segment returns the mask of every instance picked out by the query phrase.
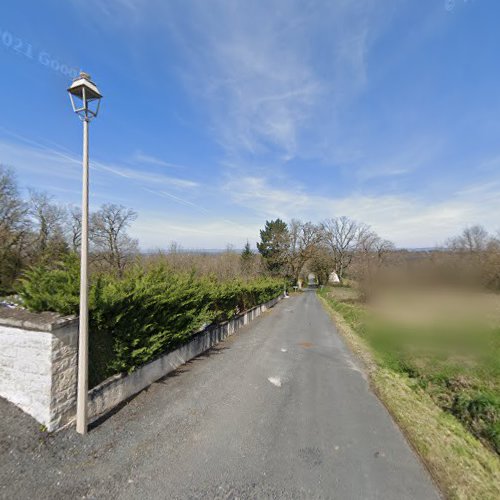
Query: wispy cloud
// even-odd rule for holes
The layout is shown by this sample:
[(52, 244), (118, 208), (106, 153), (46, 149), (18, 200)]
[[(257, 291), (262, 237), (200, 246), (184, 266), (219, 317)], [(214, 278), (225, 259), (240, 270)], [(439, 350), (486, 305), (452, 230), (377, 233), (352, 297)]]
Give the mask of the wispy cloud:
[(191, 248), (220, 249), (225, 248), (227, 244), (232, 244), (242, 248), (247, 240), (253, 241), (257, 239), (259, 228), (259, 224), (252, 224), (236, 227), (229, 225), (224, 221), (215, 219), (201, 221), (196, 217), (185, 216), (176, 218), (175, 222), (161, 217), (154, 213), (143, 212), (142, 217), (134, 224), (134, 236), (138, 237), (144, 249), (165, 248), (169, 242), (176, 241), (181, 243), (183, 247)]
[(183, 189), (189, 189), (198, 187), (200, 183), (193, 181), (180, 178), (167, 176), (160, 174), (152, 173), (141, 170), (135, 170), (121, 166), (110, 165), (102, 162), (92, 162), (92, 166), (112, 173), (119, 176), (133, 180), (136, 180), (145, 183), (159, 185), (157, 184)]
[(147, 164), (163, 167), (178, 169), (183, 169), (188, 167), (181, 165), (175, 163), (169, 162), (155, 156), (146, 154), (139, 150), (136, 150), (131, 159), (134, 163)]
[[(222, 148), (226, 158), (242, 165), (265, 155), (278, 168), (295, 158), (305, 158), (327, 163), (346, 162), (362, 157), (358, 147), (347, 142), (343, 136), (342, 114), (353, 100), (369, 86), (368, 57), (372, 46), (393, 9), (381, 5), (375, 0), (340, 1), (318, 0), (291, 0), (286, 2), (267, 0), (213, 0), (209, 2), (163, 2), (159, 0), (139, 1), (132, 8), (129, 0), (112, 0), (106, 4), (123, 27), (129, 19), (133, 29), (146, 35), (151, 26), (164, 25), (165, 39), (156, 43), (176, 47), (175, 65), (168, 61), (169, 71), (175, 71), (185, 90), (209, 120), (207, 128)], [(171, 166), (168, 161), (138, 152), (139, 161), (156, 165)], [(88, 5), (100, 4), (99, 0), (89, 0)], [(103, 20), (102, 28), (108, 30), (107, 20)], [(249, 168), (240, 167), (244, 174)], [(135, 11), (139, 7), (140, 17)]]
[[(253, 22), (236, 15), (231, 8), (226, 11), (216, 10), (208, 23), (201, 23), (205, 28), (194, 51), (190, 50), (192, 71), (184, 74), (191, 92), (198, 92), (200, 81), (206, 82), (202, 94), (215, 119), (213, 126), (218, 139), (228, 154), (262, 153), (276, 146), (286, 158), (296, 155), (298, 134), (311, 115), (312, 108), (318, 101), (322, 91), (322, 83), (307, 64), (303, 63), (299, 55), (289, 50), (283, 30), (277, 38), (276, 26), (271, 22), (258, 23), (257, 18), (263, 19), (259, 12), (254, 14)], [(214, 19), (222, 15), (222, 22)]]
[[(65, 177), (75, 177), (79, 175), (75, 169), (67, 169), (68, 164), (81, 165), (81, 158), (59, 145), (50, 146), (18, 134), (9, 133), (16, 141), (0, 141), (0, 161), (25, 171), (29, 170), (38, 172), (42, 169), (41, 161), (53, 164), (53, 168), (57, 168), (57, 175)], [(142, 170), (136, 170), (120, 165), (111, 164), (100, 161), (91, 161), (90, 167), (96, 169), (108, 172), (114, 175), (147, 184), (162, 185), (183, 190), (197, 188), (200, 184), (192, 180), (170, 176)]]
[[(372, 224), (377, 231), (401, 245), (427, 245), (438, 242), (467, 224), (481, 222), (494, 231), (500, 206), (498, 169), (500, 162), (495, 143), (494, 101), (481, 99), (474, 82), (453, 79), (462, 61), (453, 48), (455, 38), (443, 36), (444, 22), (454, 37), (460, 35), (442, 8), (416, 6), (409, 2), (382, 2), (375, 0), (212, 0), (208, 1), (156, 0), (72, 0), (81, 29), (88, 29), (103, 49), (100, 70), (111, 81), (121, 81), (124, 96), (137, 91), (142, 127), (149, 127), (146, 145), (134, 144), (128, 158), (114, 156), (116, 151), (101, 149), (105, 161), (93, 161), (93, 181), (104, 199), (111, 196), (136, 202), (151, 242), (155, 228), (166, 228), (200, 239), (215, 230), (210, 239), (222, 241), (233, 228), (235, 236), (246, 234), (246, 224), (253, 231), (266, 218), (302, 218), (316, 221), (328, 216), (345, 214)], [(29, 138), (0, 141), (0, 160), (19, 168), (26, 180), (48, 189), (52, 182), (61, 193), (71, 191), (80, 178), (80, 154), (51, 143), (38, 144)], [(450, 51), (440, 66), (428, 62), (427, 54), (437, 46)], [(126, 143), (140, 139), (133, 124), (122, 119)], [(111, 55), (121, 74), (108, 74)], [(479, 82), (487, 88), (498, 77), (495, 73)], [(478, 39), (467, 50), (483, 53)], [(481, 107), (488, 108), (487, 121), (481, 120)], [(453, 121), (466, 106), (457, 126)], [(161, 128), (177, 127), (174, 134)]]
[(149, 193), (166, 198), (173, 200), (183, 205), (193, 208), (206, 214), (211, 212), (198, 204), (190, 201), (183, 198), (162, 190), (153, 190), (149, 188), (143, 187), (143, 190)]
[[(49, 146), (30, 139), (23, 140), (22, 136), (17, 136), (15, 141), (0, 140), (0, 162), (14, 168), (23, 188), (31, 187), (57, 194), (58, 201), (66, 203), (79, 203), (80, 194), (81, 158), (56, 145)], [(170, 194), (170, 199), (179, 206), (197, 206), (186, 198), (185, 192), (191, 193), (199, 185), (192, 181), (137, 171), (121, 166), (111, 165), (101, 162), (91, 162), (91, 168), (97, 175), (92, 175), (92, 198), (96, 203), (109, 202), (122, 203), (139, 210), (140, 216), (131, 229), (133, 235), (140, 236), (142, 224), (149, 224), (143, 217), (144, 202), (140, 196), (129, 197), (134, 188), (143, 189), (160, 196), (164, 194), (164, 187), (174, 188), (181, 192), (176, 196)], [(160, 216), (163, 207), (159, 206), (155, 218), (161, 218), (165, 221), (175, 217), (175, 211), (170, 210), (167, 216)], [(156, 241), (162, 241), (161, 226), (156, 227)], [(141, 246), (152, 243), (154, 235), (149, 232), (147, 241), (141, 242)], [(192, 239), (193, 245), (201, 244), (198, 240)], [(124, 179), (117, 183), (117, 179)]]
[(362, 165), (356, 170), (356, 176), (358, 180), (362, 182), (381, 177), (399, 177), (416, 171), (431, 164), (435, 159), (437, 153), (441, 147), (439, 138), (422, 138), (417, 140), (413, 139), (402, 144), (393, 145), (388, 153), (382, 154), (374, 160), (371, 158), (362, 159), (359, 163)]
[[(80, 194), (81, 158), (59, 145), (48, 146), (40, 142), (15, 134), (16, 141), (0, 140), (0, 163), (14, 168), (23, 187), (30, 186), (51, 192), (56, 191), (64, 196), (61, 201), (78, 202)], [(190, 229), (180, 233), (210, 234), (209, 226), (217, 225), (220, 237), (220, 229), (225, 227), (223, 234), (228, 235), (233, 231), (235, 235), (240, 234), (249, 235), (248, 227), (206, 208), (196, 200), (199, 183), (189, 180), (176, 178), (98, 161), (93, 161), (90, 166), (92, 170), (102, 173), (100, 179), (92, 178), (94, 186), (93, 195), (101, 188), (107, 193), (105, 197), (106, 201), (116, 200), (115, 189), (110, 189), (110, 181), (106, 179), (108, 173), (113, 178), (123, 179), (128, 190), (136, 188), (146, 193), (171, 200), (177, 205), (189, 208), (188, 214), (194, 210), (205, 215), (194, 220), (189, 219)], [(155, 221), (162, 219), (162, 223), (156, 226), (157, 240), (161, 239), (162, 227), (169, 224), (169, 220), (179, 217), (179, 213), (168, 212), (168, 216), (161, 216), (157, 213), (148, 215)], [(134, 224), (133, 233), (139, 235), (143, 226), (151, 233), (156, 225), (145, 219), (141, 210), (139, 220)], [(136, 204), (142, 204), (141, 197), (137, 195), (132, 204), (137, 209), (141, 207)], [(191, 239), (193, 245), (205, 246), (201, 240)], [(153, 241), (153, 234), (149, 234), (143, 246)], [(165, 190), (166, 187), (178, 189), (174, 194)], [(219, 234), (211, 232), (213, 242)], [(225, 246), (220, 243), (214, 248), (219, 248)], [(65, 195), (71, 194), (69, 200)]]
[[(173, 40), (179, 52), (179, 62), (176, 68), (190, 94), (211, 118), (211, 129), (228, 156), (274, 154), (277, 161), (287, 161), (301, 154), (301, 144), (314, 138), (316, 157), (326, 157), (323, 145), (329, 150), (334, 141), (338, 110), (368, 84), (367, 60), (368, 51), (375, 38), (382, 15), (374, 0), (343, 1), (311, 0), (307, 2), (292, 0), (286, 2), (262, 0), (250, 2), (243, 1), (213, 0), (209, 2), (162, 2), (158, 0), (133, 3), (129, 0), (114, 0), (106, 3), (106, 13), (120, 19), (119, 24), (128, 19), (136, 29), (148, 30), (151, 22), (165, 24), (166, 39), (161, 43), (170, 44)], [(316, 53), (319, 49), (324, 63), (319, 65)], [(101, 6), (101, 1), (94, 0), (86, 3)]]
[(90, 21), (104, 21), (107, 23), (122, 23), (126, 21), (138, 21), (146, 5), (147, 0), (109, 0), (105, 1), (93, 0), (88, 1), (76, 0), (70, 0), (76, 10), (81, 12)]
[(277, 188), (270, 185), (265, 178), (249, 177), (231, 180), (225, 185), (225, 189), (232, 198), (233, 203), (242, 205), (264, 218), (274, 218), (278, 216), (286, 220), (295, 217), (316, 221), (327, 217), (345, 215), (372, 225), (380, 234), (395, 241), (399, 246), (429, 246), (442, 243), (447, 237), (459, 232), (463, 226), (473, 224), (483, 224), (492, 231), (498, 230), (499, 225), (497, 215), (500, 211), (500, 182), (490, 182), (472, 186), (467, 190), (457, 191), (451, 196), (431, 202), (418, 195), (367, 195), (356, 193), (344, 195), (340, 193), (332, 198), (310, 194), (299, 184)]
[[(230, 2), (224, 0), (186, 5), (180, 9), (178, 4), (168, 10), (169, 29), (183, 58), (178, 70), (190, 95), (203, 106), (211, 120), (211, 131), (223, 150), (225, 158), (244, 176), (252, 175), (263, 161), (273, 170), (295, 175), (287, 169), (291, 161), (306, 161), (332, 166), (358, 164), (367, 157), (372, 158), (373, 145), (357, 141), (345, 131), (347, 122), (354, 133), (357, 129), (348, 108), (370, 87), (369, 52), (393, 11), (373, 0), (331, 2), (326, 0), (275, 2), (270, 1)], [(414, 167), (407, 164), (385, 169), (385, 175), (405, 172)], [(365, 179), (380, 175), (366, 168)]]
[(234, 221), (223, 217), (219, 217), (216, 213), (203, 207), (201, 204), (193, 202), (181, 197), (177, 196), (165, 191), (152, 190), (147, 188), (142, 188), (146, 191), (153, 194), (176, 201), (176, 202), (186, 206), (194, 209), (207, 215), (212, 216), (212, 218), (217, 218), (220, 223), (227, 224), (238, 227), (241, 230), (247, 230), (245, 226)]

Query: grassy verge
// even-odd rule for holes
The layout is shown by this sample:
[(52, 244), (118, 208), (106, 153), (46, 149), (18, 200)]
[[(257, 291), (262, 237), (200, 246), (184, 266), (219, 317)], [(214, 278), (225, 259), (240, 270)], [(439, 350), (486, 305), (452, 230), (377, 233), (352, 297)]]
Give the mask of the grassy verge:
[[(482, 442), (472, 434), (471, 427), (466, 420), (462, 422), (446, 409), (445, 389), (436, 389), (436, 384), (428, 382), (448, 367), (435, 363), (436, 354), (429, 355), (426, 348), (427, 358), (421, 354), (414, 344), (405, 350), (400, 343), (396, 345), (394, 336), (380, 335), (383, 328), (367, 310), (357, 302), (353, 291), (344, 289), (323, 289), (319, 296), (351, 348), (365, 363), (373, 388), (398, 423), (410, 442), (421, 457), (434, 478), (448, 498), (467, 499), (500, 499), (500, 460), (485, 437)], [(477, 370), (476, 382), (481, 383), (482, 370)], [(410, 361), (409, 351), (414, 355), (414, 365)], [(403, 337), (406, 344), (414, 337)], [(454, 388), (451, 384), (448, 393), (453, 393)], [(438, 365), (440, 370), (430, 370)], [(443, 361), (444, 356), (436, 356)], [(485, 388), (486, 393), (492, 386)]]

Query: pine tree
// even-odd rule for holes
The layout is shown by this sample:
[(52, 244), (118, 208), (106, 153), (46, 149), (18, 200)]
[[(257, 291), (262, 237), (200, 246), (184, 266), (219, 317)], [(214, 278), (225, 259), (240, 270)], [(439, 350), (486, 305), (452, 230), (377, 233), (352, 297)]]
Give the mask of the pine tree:
[(284, 276), (287, 274), (287, 263), (290, 241), (290, 236), (287, 224), (279, 218), (272, 221), (267, 221), (264, 229), (260, 231), (261, 242), (257, 244), (257, 248), (263, 258), (267, 268), (273, 275)]
[(254, 254), (252, 251), (248, 239), (247, 241), (241, 255), (241, 258), (245, 261), (251, 260)]
[(247, 242), (241, 254), (241, 266), (242, 270), (245, 274), (249, 274), (251, 270), (254, 257), (254, 253), (251, 249), (250, 244), (247, 239)]

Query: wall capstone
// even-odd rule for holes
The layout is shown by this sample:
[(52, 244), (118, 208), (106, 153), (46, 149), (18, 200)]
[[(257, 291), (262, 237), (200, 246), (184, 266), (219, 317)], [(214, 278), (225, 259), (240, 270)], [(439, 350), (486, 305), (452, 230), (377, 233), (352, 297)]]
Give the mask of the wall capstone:
[(56, 430), (71, 420), (75, 403), (77, 366), (78, 322), (76, 317), (69, 316), (65, 317), (52, 313), (33, 313), (25, 310), (0, 307), (0, 395), (15, 404), (45, 426), (50, 431)]

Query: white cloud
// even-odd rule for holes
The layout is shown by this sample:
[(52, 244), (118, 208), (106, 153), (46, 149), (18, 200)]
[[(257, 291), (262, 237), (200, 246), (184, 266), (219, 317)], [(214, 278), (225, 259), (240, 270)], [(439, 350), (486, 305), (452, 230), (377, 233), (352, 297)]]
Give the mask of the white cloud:
[[(49, 177), (59, 180), (63, 178), (76, 179), (80, 177), (80, 170), (74, 167), (81, 165), (81, 158), (61, 146), (50, 146), (16, 135), (16, 141), (0, 140), (0, 162), (16, 169), (22, 175), (30, 173), (44, 173)], [(90, 164), (91, 168), (111, 173), (112, 175), (136, 181), (148, 185), (152, 185), (156, 190), (158, 186), (165, 186), (182, 190), (190, 190), (198, 187), (199, 183), (192, 180), (164, 175), (142, 169), (135, 170), (121, 165), (110, 164), (105, 162), (91, 160)]]
[(500, 226), (497, 215), (500, 211), (500, 182), (489, 182), (456, 192), (445, 199), (430, 201), (419, 195), (373, 195), (332, 193), (331, 197), (311, 195), (300, 185), (288, 187), (274, 188), (264, 178), (249, 177), (231, 180), (225, 185), (225, 189), (230, 195), (233, 203), (242, 205), (265, 218), (273, 218), (280, 217), (284, 219), (299, 218), (316, 222), (323, 219), (334, 216), (345, 215), (371, 225), (381, 236), (393, 240), (398, 245), (404, 247), (415, 247), (430, 246), (444, 242), (446, 238), (460, 231), (464, 226), (472, 224), (483, 224), (491, 231), (495, 231)]
[[(500, 179), (493, 177), (457, 190), (445, 198), (431, 201), (417, 194), (385, 195), (366, 195), (359, 193), (332, 192), (330, 196), (315, 195), (300, 184), (281, 179), (272, 183), (264, 176), (248, 175), (244, 176), (234, 175), (218, 190), (212, 186), (214, 198), (205, 207), (187, 194), (197, 191), (196, 184), (178, 185), (182, 192), (174, 194), (165, 190), (162, 186), (172, 187), (171, 178), (149, 173), (136, 172), (130, 169), (98, 162), (93, 166), (103, 174), (130, 180), (128, 187), (137, 186), (154, 195), (172, 200), (178, 205), (186, 207), (187, 211), (149, 212), (141, 209), (141, 196), (135, 199), (140, 216), (133, 228), (134, 235), (139, 237), (143, 248), (155, 247), (166, 244), (164, 239), (180, 241), (183, 246), (205, 248), (222, 248), (229, 242), (241, 247), (248, 237), (252, 242), (258, 238), (258, 231), (266, 219), (280, 217), (286, 220), (296, 217), (316, 222), (335, 215), (346, 215), (369, 224), (384, 237), (391, 239), (399, 246), (429, 246), (441, 243), (467, 225), (481, 223), (491, 231), (497, 230), (499, 225), (497, 215), (500, 211)], [(46, 146), (30, 141), (28, 145), (2, 140), (0, 144), (0, 162), (15, 167), (23, 184), (50, 191), (56, 190), (63, 195), (70, 194), (78, 203), (81, 159), (64, 150)], [(93, 176), (94, 186), (105, 191), (108, 200), (119, 193), (109, 189), (111, 179)], [(216, 202), (220, 199), (236, 208), (230, 218), (221, 214), (221, 206)], [(237, 216), (236, 206), (247, 210)], [(192, 210), (199, 214), (195, 217)]]
[(134, 163), (149, 164), (162, 167), (166, 167), (178, 169), (182, 169), (187, 168), (185, 166), (169, 162), (151, 155), (146, 154), (139, 150), (134, 153), (131, 159)]
[(139, 20), (148, 0), (108, 0), (104, 1), (100, 0), (71, 0), (71, 2), (76, 9), (81, 12), (87, 22), (123, 23)]
[[(214, 125), (218, 138), (228, 153), (257, 153), (266, 151), (269, 146), (278, 148), (289, 157), (296, 153), (298, 132), (310, 116), (311, 110), (321, 94), (321, 83), (309, 68), (301, 63), (286, 47), (280, 48), (269, 33), (257, 33), (252, 29), (240, 30), (236, 27), (235, 32), (230, 36), (214, 36), (217, 40), (206, 47), (205, 54), (194, 64), (203, 66), (196, 78), (207, 78), (206, 98), (216, 121)], [(226, 23), (230, 25), (234, 22), (227, 18)]]
[(362, 164), (356, 171), (356, 176), (358, 180), (362, 182), (381, 177), (389, 177), (402, 176), (413, 172), (427, 165), (432, 164), (441, 146), (439, 138), (422, 138), (419, 140), (413, 140), (397, 145), (392, 145), (389, 153), (385, 155), (381, 155), (374, 160), (370, 158), (358, 163)]
[(248, 239), (251, 242), (257, 241), (260, 227), (259, 223), (244, 225), (235, 225), (216, 217), (191, 217), (187, 216), (177, 217), (173, 220), (162, 217), (155, 213), (141, 212), (141, 217), (133, 224), (133, 236), (139, 238), (142, 249), (166, 248), (170, 242), (175, 241), (185, 248), (224, 249), (229, 244), (235, 245), (236, 248), (242, 248)]
[[(165, 2), (158, 0), (111, 0), (104, 6), (100, 0), (88, 0), (85, 5), (76, 4), (85, 11), (100, 8), (106, 14), (101, 20), (102, 30), (116, 28), (133, 53), (137, 52), (136, 36), (146, 35), (152, 26), (163, 25), (164, 39), (157, 39), (155, 43), (177, 48), (173, 65), (170, 57), (164, 66), (171, 73), (174, 67), (195, 104), (206, 114), (215, 139), (230, 157), (250, 156), (258, 154), (272, 154), (277, 162), (287, 161), (304, 153), (315, 158), (329, 158), (340, 149), (337, 134), (339, 108), (344, 107), (368, 82), (367, 55), (385, 10), (373, 0), (342, 1), (312, 0), (305, 3), (301, 0), (276, 1), (268, 0), (212, 0), (208, 2)], [(348, 151), (342, 157), (353, 155)], [(134, 30), (134, 37), (127, 36)]]
[(175, 188), (186, 189), (194, 188), (200, 186), (197, 182), (190, 180), (153, 173), (142, 170), (135, 170), (121, 166), (117, 166), (99, 162), (92, 162), (92, 166), (112, 173), (119, 176), (149, 184), (170, 186)]
[[(154, 246), (163, 231), (184, 235), (187, 245), (222, 247), (226, 242), (248, 237), (247, 223), (252, 235), (265, 218), (301, 218), (317, 221), (329, 216), (344, 214), (371, 224), (378, 232), (404, 246), (423, 246), (441, 242), (466, 224), (483, 223), (491, 230), (496, 230), (500, 188), (496, 179), (485, 180), (482, 184), (465, 187), (429, 201), (424, 193), (366, 194), (359, 190), (374, 178), (388, 177), (377, 184), (390, 183), (393, 190), (398, 183), (397, 177), (434, 164), (439, 143), (432, 123), (425, 123), (425, 131), (409, 133), (407, 145), (381, 138), (369, 118), (380, 118), (354, 106), (357, 97), (370, 88), (372, 76), (368, 68), (376, 67), (379, 86), (383, 83), (385, 60), (378, 56), (377, 65), (368, 65), (371, 48), (396, 7), (372, 0), (286, 0), (225, 0), (166, 2), (159, 0), (91, 0), (74, 3), (86, 16), (94, 11), (104, 14), (90, 17), (106, 31), (115, 30), (130, 57), (129, 74), (134, 74), (134, 63), (149, 64), (140, 51), (152, 41), (160, 48), (167, 47), (168, 59), (154, 61), (153, 79), (177, 74), (210, 133), (222, 147), (222, 166), (230, 178), (218, 193), (216, 170), (210, 185), (201, 187), (195, 180), (164, 174), (165, 169), (184, 168), (163, 158), (137, 150), (127, 162), (93, 162), (95, 169), (125, 181), (120, 186), (137, 185), (163, 199), (159, 202), (168, 207), (170, 199), (190, 214), (194, 210), (199, 217), (176, 219), (142, 211), (138, 224), (146, 246)], [(52, 178), (74, 180), (80, 177), (80, 157), (67, 150), (31, 144), (23, 148), (0, 142), (0, 160), (21, 168), (26, 177), (45, 169)], [(311, 171), (320, 177), (309, 180), (312, 190), (292, 180), (307, 163), (289, 161), (295, 159), (328, 166), (342, 164), (342, 174), (317, 168)], [(391, 111), (391, 123), (406, 123), (409, 129), (414, 127), (406, 106)], [(338, 179), (348, 186), (345, 191), (334, 190), (328, 195), (315, 193), (316, 184), (334, 185)], [(476, 168), (493, 177), (500, 161), (497, 156)], [(221, 211), (243, 208), (256, 215), (241, 225), (243, 209), (228, 220)], [(414, 27), (419, 39), (425, 39), (419, 26)], [(162, 100), (161, 91), (153, 97)], [(271, 182), (269, 171), (276, 175)]]
[[(184, 246), (204, 248), (224, 248), (227, 243), (233, 243), (242, 246), (248, 237), (253, 238), (256, 231), (252, 225), (240, 223), (217, 212), (217, 206), (211, 211), (197, 201), (199, 184), (195, 182), (107, 163), (97, 161), (90, 164), (94, 173), (91, 177), (91, 195), (96, 203), (108, 202), (121, 203), (131, 206), (139, 212), (139, 217), (130, 230), (134, 236), (139, 237), (142, 248), (156, 247), (165, 244), (166, 235), (172, 235), (169, 240), (179, 240)], [(12, 167), (17, 174), (21, 186), (57, 193), (58, 202), (79, 204), (81, 193), (81, 158), (60, 146), (47, 146), (35, 141), (17, 136), (17, 141), (0, 140), (0, 163)], [(156, 204), (150, 200), (152, 196), (171, 200), (178, 209), (166, 208), (164, 204)], [(157, 212), (152, 212), (144, 209), (146, 198), (149, 205), (157, 205)], [(135, 193), (133, 198), (125, 199), (131, 190)], [(174, 194), (164, 188), (175, 188)], [(204, 192), (205, 198), (209, 189), (205, 185)]]

